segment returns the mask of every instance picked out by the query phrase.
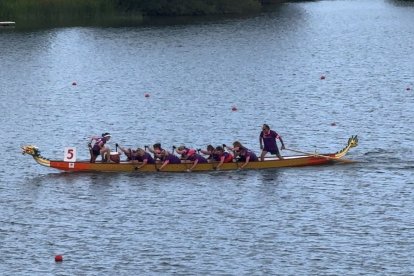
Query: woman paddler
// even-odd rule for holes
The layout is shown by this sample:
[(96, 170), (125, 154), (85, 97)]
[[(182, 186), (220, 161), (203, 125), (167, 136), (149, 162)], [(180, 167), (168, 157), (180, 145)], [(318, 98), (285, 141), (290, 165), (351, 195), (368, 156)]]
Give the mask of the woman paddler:
[(215, 148), (210, 144), (208, 145), (207, 146), (205, 150), (203, 149), (198, 149), (197, 151), (205, 155), (208, 155), (207, 160), (210, 161), (214, 160), (214, 158)]
[(237, 157), (237, 160), (243, 162), (244, 162), (239, 168), (239, 169), (243, 169), (250, 161), (255, 162), (253, 161), (258, 161), (258, 158), (255, 153), (242, 145), (239, 141), (235, 141), (233, 144), (233, 148), (226, 147), (230, 149), (234, 152), (234, 156)]
[(175, 155), (168, 152), (169, 151), (163, 150), (162, 150), (160, 154), (159, 153), (160, 158), (163, 163), (162, 163), (161, 167), (157, 168), (157, 171), (161, 171), (163, 168), (169, 164), (181, 164), (181, 159)]
[(139, 169), (143, 167), (148, 164), (155, 164), (155, 160), (153, 158), (149, 153), (144, 151), (142, 148), (138, 148), (136, 152), (137, 152), (137, 159), (140, 163), (141, 162), (143, 163), (136, 168)]
[(152, 148), (151, 148), (147, 146), (145, 146), (146, 150), (147, 148), (149, 152), (153, 153), (155, 161), (157, 159), (161, 159), (161, 154), (164, 150), (165, 151), (161, 146), (161, 143), (155, 143)]
[[(103, 133), (101, 137), (97, 136), (93, 136), (90, 141), (88, 145), (89, 146), (91, 158), (90, 159), (90, 163), (95, 163), (97, 157), (100, 155), (102, 156), (102, 162), (109, 162), (110, 158), (110, 148), (105, 144), (110, 140), (111, 136), (110, 133), (105, 132), (107, 133)], [(93, 141), (95, 141), (93, 145), (92, 144)]]
[(202, 163), (208, 163), (207, 159), (202, 156), (199, 154), (197, 154), (195, 149), (191, 149), (187, 148), (183, 145), (176, 149), (176, 152), (181, 155), (181, 159), (190, 161), (192, 162), (192, 166), (186, 171), (190, 172), (195, 168), (197, 164)]
[(137, 152), (138, 148), (137, 150), (130, 149), (132, 148), (127, 148), (123, 147), (118, 144), (116, 144), (116, 147), (120, 149), (126, 156), (127, 157), (127, 161), (136, 162), (138, 162), (138, 156)]
[(229, 163), (233, 162), (233, 158), (234, 158), (232, 154), (223, 150), (225, 149), (221, 146), (217, 146), (215, 150), (214, 156), (214, 160), (219, 162), (215, 168), (217, 170), (219, 170), (223, 163)]

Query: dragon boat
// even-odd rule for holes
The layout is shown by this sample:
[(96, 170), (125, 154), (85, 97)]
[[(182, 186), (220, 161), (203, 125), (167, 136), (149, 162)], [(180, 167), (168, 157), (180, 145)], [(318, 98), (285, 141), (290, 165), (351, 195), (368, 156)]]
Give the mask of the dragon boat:
[[(119, 163), (109, 162), (101, 162), (91, 163), (88, 161), (77, 161), (71, 162), (60, 160), (51, 160), (42, 156), (39, 149), (35, 146), (31, 145), (22, 146), (22, 153), (31, 155), (38, 164), (48, 167), (64, 171), (75, 172), (157, 172), (162, 164), (160, 161), (155, 164), (148, 164), (138, 169), (139, 163), (133, 163), (129, 161), (120, 161)], [(267, 158), (263, 161), (249, 162), (243, 169), (257, 170), (260, 169), (270, 169), (288, 167), (314, 166), (318, 165), (351, 163), (356, 162), (351, 160), (343, 158), (351, 148), (358, 146), (358, 140), (357, 136), (352, 136), (348, 141), (347, 145), (341, 150), (335, 153), (323, 154), (311, 153), (288, 149), (295, 152), (301, 153), (301, 155), (284, 156), (282, 160), (274, 157)], [(192, 165), (190, 162), (182, 161), (182, 164), (168, 164), (162, 170), (162, 172), (187, 172)], [(197, 172), (212, 171), (216, 170), (217, 162), (198, 164), (192, 171)], [(236, 160), (230, 163), (223, 163), (219, 170), (223, 171), (239, 170), (241, 165), (245, 162), (238, 162)]]

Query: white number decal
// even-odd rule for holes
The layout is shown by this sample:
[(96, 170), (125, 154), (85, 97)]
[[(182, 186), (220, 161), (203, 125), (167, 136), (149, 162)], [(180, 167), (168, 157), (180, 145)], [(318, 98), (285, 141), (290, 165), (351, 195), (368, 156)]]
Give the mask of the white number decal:
[(67, 162), (72, 162), (76, 161), (76, 148), (74, 147), (67, 147), (65, 148), (64, 157), (64, 161)]

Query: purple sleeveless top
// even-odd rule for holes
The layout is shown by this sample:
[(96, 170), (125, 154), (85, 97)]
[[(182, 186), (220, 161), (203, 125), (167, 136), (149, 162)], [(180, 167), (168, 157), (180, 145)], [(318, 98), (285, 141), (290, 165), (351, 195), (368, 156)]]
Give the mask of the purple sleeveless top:
[(273, 151), (277, 150), (277, 146), (276, 139), (279, 139), (280, 136), (274, 131), (273, 130), (269, 130), (271, 131), (267, 134), (265, 134), (263, 130), (260, 134), (260, 138), (263, 138), (264, 148), (265, 151)]

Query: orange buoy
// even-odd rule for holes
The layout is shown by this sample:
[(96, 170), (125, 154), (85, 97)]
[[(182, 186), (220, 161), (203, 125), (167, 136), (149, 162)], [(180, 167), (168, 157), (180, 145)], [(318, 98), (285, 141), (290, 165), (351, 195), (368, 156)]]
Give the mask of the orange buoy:
[(231, 110), (233, 111), (237, 111), (237, 107), (235, 106), (233, 106)]
[(63, 256), (61, 255), (56, 255), (55, 258), (55, 262), (62, 262), (63, 260)]

